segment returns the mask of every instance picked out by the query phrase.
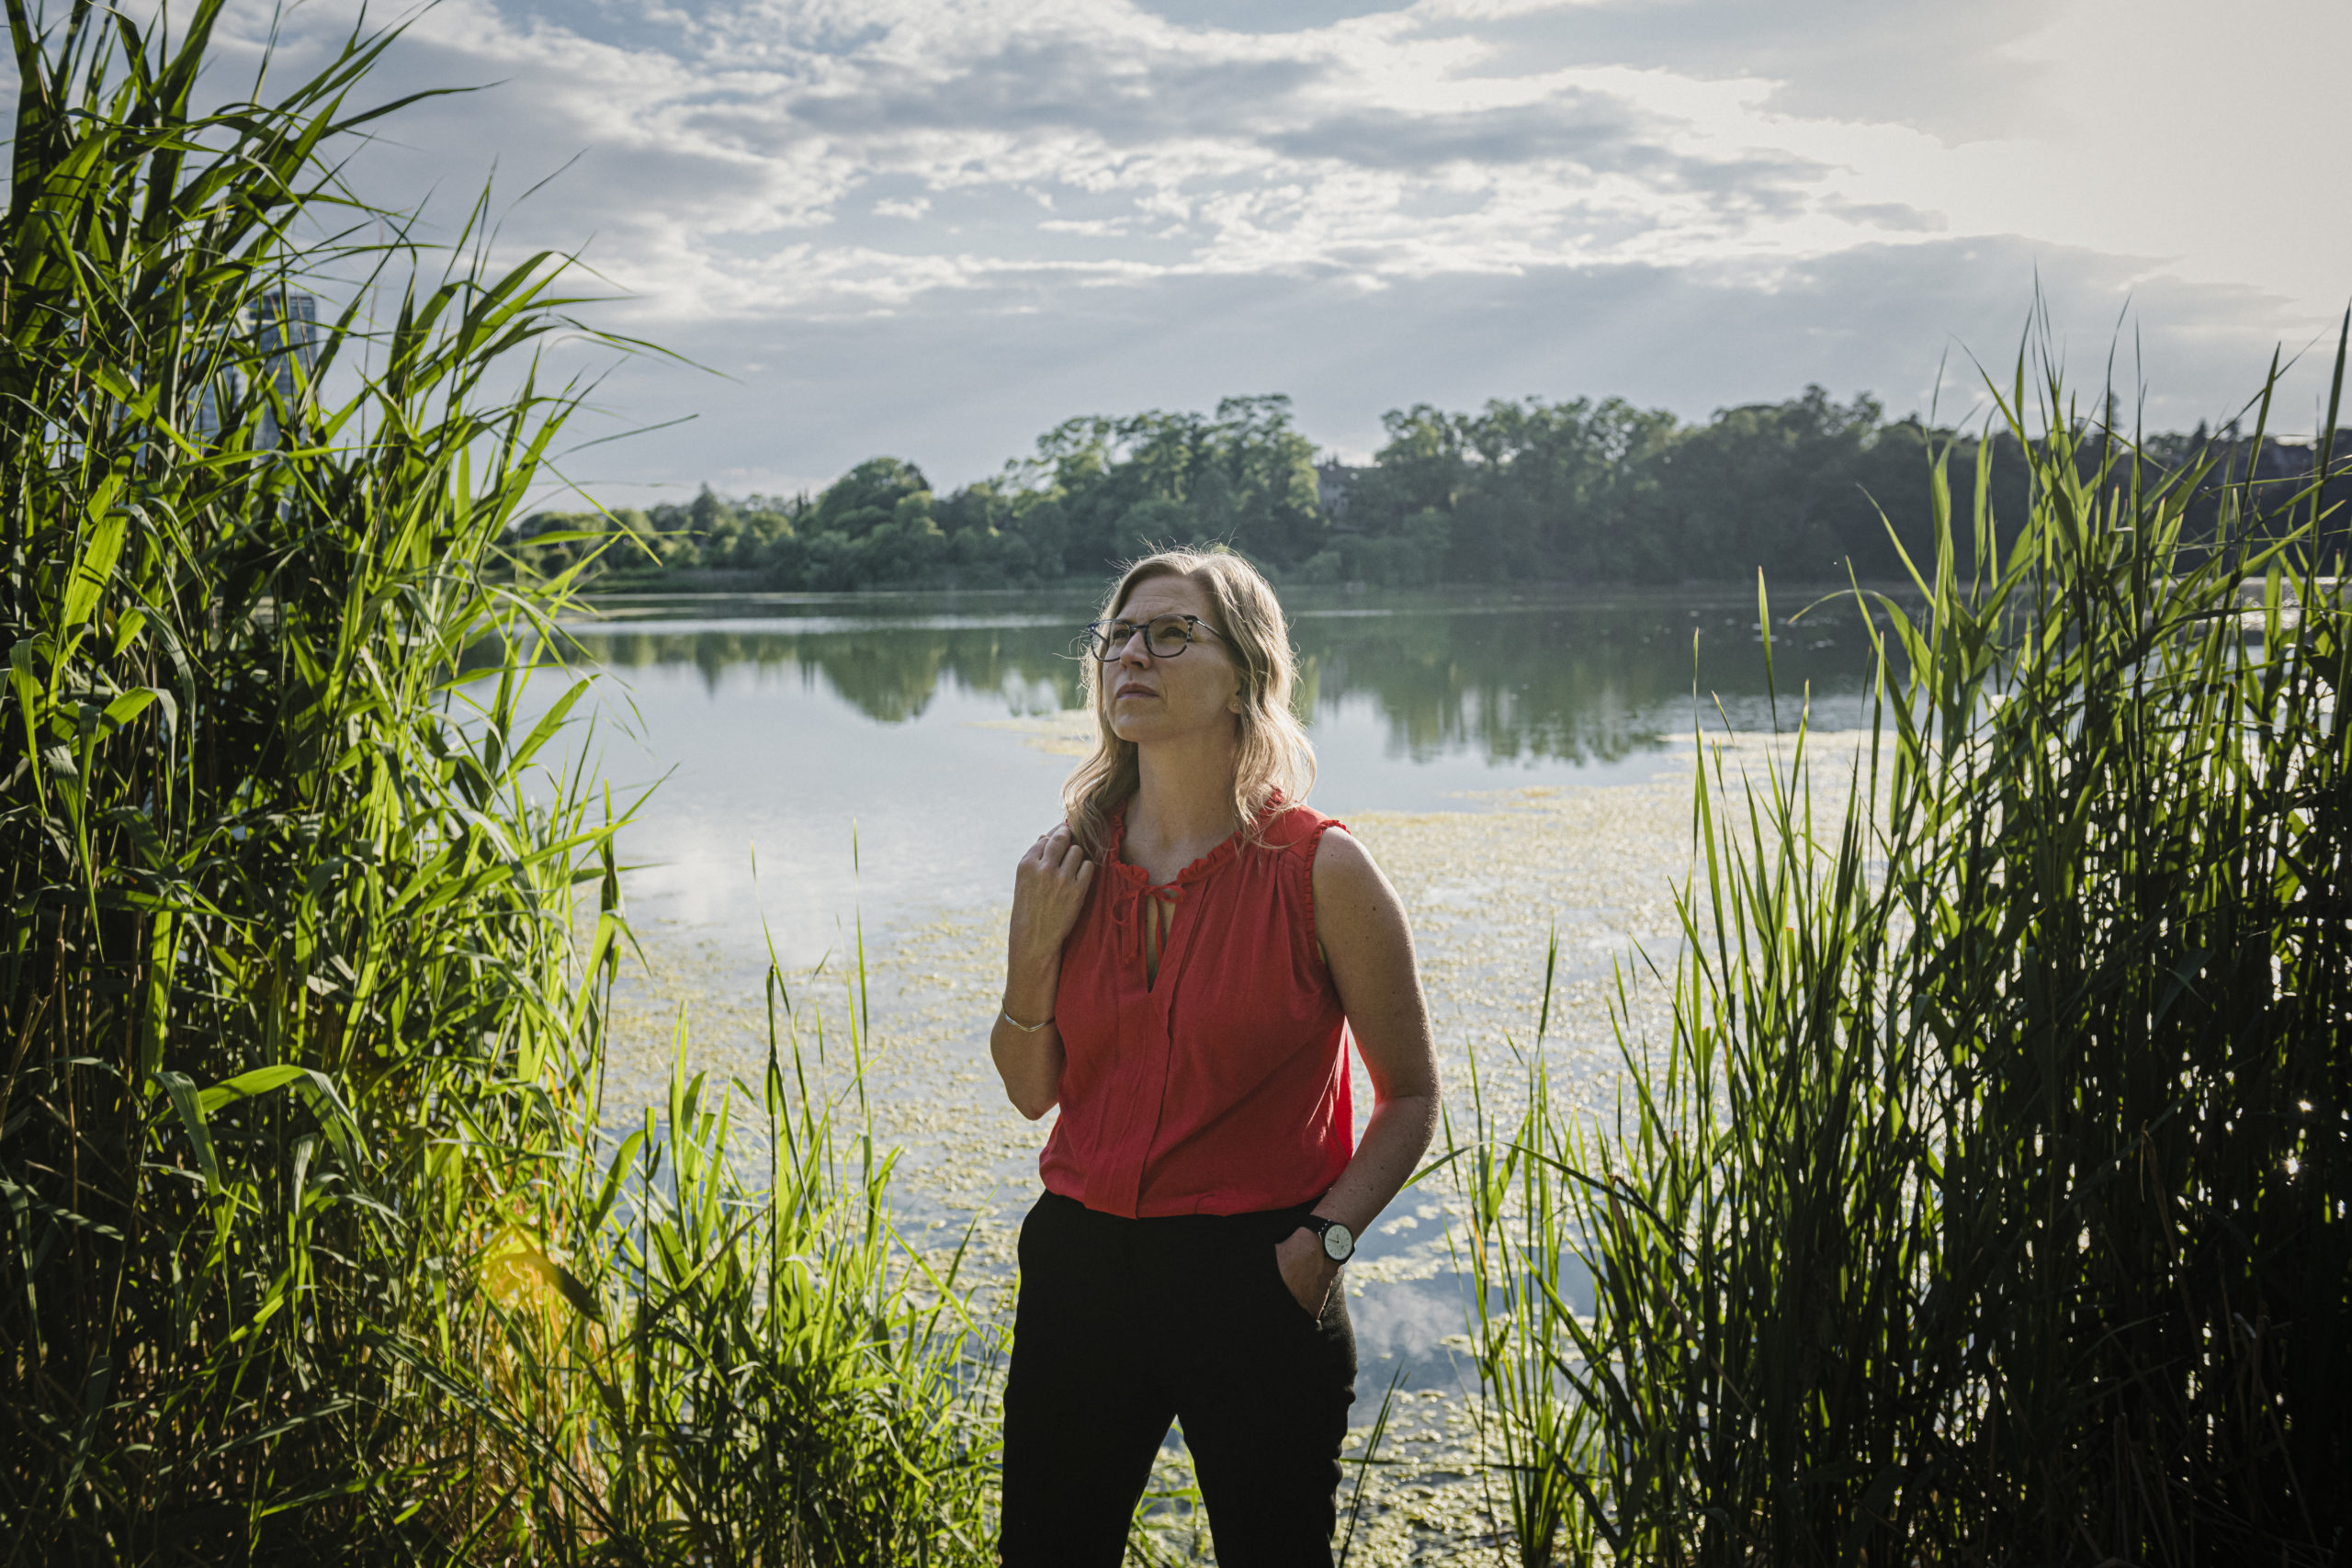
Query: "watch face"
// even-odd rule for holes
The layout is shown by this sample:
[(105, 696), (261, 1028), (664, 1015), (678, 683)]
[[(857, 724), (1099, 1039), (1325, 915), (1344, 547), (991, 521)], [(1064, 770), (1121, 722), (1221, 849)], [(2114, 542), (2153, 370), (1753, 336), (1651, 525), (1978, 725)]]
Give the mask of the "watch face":
[(1322, 1244), (1328, 1257), (1336, 1261), (1347, 1261), (1354, 1249), (1354, 1239), (1351, 1232), (1346, 1225), (1334, 1222), (1325, 1228), (1322, 1236)]

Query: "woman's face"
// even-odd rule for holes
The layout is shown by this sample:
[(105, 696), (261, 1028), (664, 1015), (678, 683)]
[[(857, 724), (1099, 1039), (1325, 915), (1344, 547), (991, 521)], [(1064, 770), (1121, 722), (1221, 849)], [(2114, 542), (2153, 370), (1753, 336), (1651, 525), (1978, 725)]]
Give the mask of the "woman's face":
[(1133, 637), (1102, 671), (1110, 727), (1119, 739), (1142, 745), (1196, 739), (1221, 745), (1230, 743), (1236, 734), (1235, 720), (1241, 710), (1237, 663), (1222, 637), (1205, 591), (1185, 576), (1168, 575), (1148, 579), (1133, 588), (1116, 617), (1138, 626), (1166, 614), (1199, 616), (1203, 626), (1194, 629), (1194, 640), (1174, 658), (1154, 658), (1141, 635)]

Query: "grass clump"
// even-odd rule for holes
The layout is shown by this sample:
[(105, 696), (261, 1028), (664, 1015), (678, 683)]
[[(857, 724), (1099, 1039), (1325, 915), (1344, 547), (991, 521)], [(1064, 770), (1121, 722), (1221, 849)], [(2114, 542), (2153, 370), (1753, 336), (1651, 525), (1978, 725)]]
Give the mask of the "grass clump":
[[(2159, 472), (2120, 434), (2074, 418), (2053, 374), (2030, 396), (2024, 359), (2000, 412), (2032, 466), (2028, 514), (1953, 520), (1940, 463), (1933, 476), (1939, 547), (1916, 574), (1923, 605), (1878, 601), (1883, 701), (1841, 811), (1816, 812), (1804, 726), (1759, 777), (1702, 762), (1670, 1039), (1626, 1043), (1627, 1089), (1613, 1122), (1555, 1120), (1538, 1100), (1517, 1129), (1488, 1130), (1482, 1157), (1527, 1190), (1474, 1205), (1506, 1286), (1483, 1316), (1490, 1400), (1502, 1422), (1521, 1559), (1658, 1562), (2321, 1563), (2339, 1561), (2352, 1517), (2352, 1370), (2342, 1335), (2352, 1296), (2352, 1100), (2351, 783), (2344, 694), (2352, 629), (2323, 536), (2322, 478), (2282, 493), (2203, 464)], [(2188, 499), (2227, 480), (2219, 525), (2189, 527)]]
[(191, 105), (221, 6), (146, 24), (79, 2), (56, 17), (9, 6), (19, 92), (0, 267), (0, 639), (10, 650), (0, 762), (0, 1179), (8, 1232), (0, 1273), (0, 1562), (30, 1563), (313, 1561), (906, 1562), (975, 1557), (984, 1450), (968, 1429), (975, 1388), (954, 1281), (911, 1277), (889, 1230), (884, 1160), (842, 1161), (828, 1088), (800, 1079), (793, 1028), (757, 1092), (778, 1154), (764, 1184), (726, 1163), (727, 1114), (707, 1085), (681, 1081), (662, 1119), (615, 1149), (599, 1104), (606, 987), (625, 944), (609, 813), (590, 773), (546, 761), (586, 684), (530, 697), (530, 650), (567, 581), (503, 587), (497, 546), (575, 400), (522, 360), (552, 332), (577, 333), (558, 256), (492, 269), (470, 224), (435, 278), (403, 217), (364, 208), (338, 185), (332, 158), (396, 104), (351, 106), (393, 34), (360, 36), (294, 88), (200, 114)]
[[(848, 1101), (816, 1080), (780, 976), (771, 971), (771, 1050), (761, 1089), (739, 1099), (702, 1076), (673, 1070), (667, 1103), (616, 1145), (559, 1168), (558, 1228), (508, 1231), (489, 1249), (486, 1356), (415, 1358), (489, 1461), (468, 1473), (469, 1494), (453, 1513), (474, 1530), (466, 1555), (493, 1560), (848, 1565), (982, 1562), (994, 1557), (993, 1347), (969, 1317), (959, 1252), (937, 1273), (893, 1232), (888, 1193), (894, 1156), (878, 1151), (862, 1116), (843, 1134), (835, 1117)], [(742, 1172), (748, 1133), (767, 1159), (763, 1183)], [(816, 1066), (826, 1062), (822, 1021), (811, 1016)], [(735, 1127), (738, 1103), (759, 1108), (752, 1128)], [(858, 1044), (865, 1019), (853, 998), (851, 1044)], [(855, 1092), (856, 1055), (842, 1089)]]

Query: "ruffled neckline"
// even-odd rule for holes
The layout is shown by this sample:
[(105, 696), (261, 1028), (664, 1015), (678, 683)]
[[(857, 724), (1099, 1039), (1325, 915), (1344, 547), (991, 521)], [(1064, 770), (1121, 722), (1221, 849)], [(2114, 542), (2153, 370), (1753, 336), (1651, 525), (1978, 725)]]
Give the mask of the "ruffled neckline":
[[(1148, 871), (1119, 858), (1125, 834), (1126, 804), (1123, 804), (1111, 818), (1109, 838), (1103, 863), (1120, 883), (1137, 893), (1192, 885), (1206, 878), (1232, 861), (1245, 839), (1246, 827), (1237, 829), (1217, 845), (1180, 870), (1174, 877), (1164, 883), (1151, 883)], [(1262, 808), (1255, 823), (1263, 823), (1283, 802), (1278, 790)]]

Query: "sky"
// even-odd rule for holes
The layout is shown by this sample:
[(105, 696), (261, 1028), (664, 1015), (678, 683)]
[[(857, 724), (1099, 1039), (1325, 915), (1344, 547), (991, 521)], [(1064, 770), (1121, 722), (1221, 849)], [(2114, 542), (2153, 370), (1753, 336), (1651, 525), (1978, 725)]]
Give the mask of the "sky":
[[(2343, 0), (444, 0), (409, 14), (370, 90), (478, 87), (406, 109), (349, 166), (356, 188), (448, 234), (487, 181), (503, 254), (554, 247), (592, 269), (593, 324), (657, 344), (675, 357), (560, 349), (559, 367), (598, 378), (563, 476), (609, 505), (812, 488), (877, 453), (913, 460), (943, 489), (991, 473), (1069, 416), (1213, 407), (1222, 395), (1286, 392), (1304, 434), (1347, 461), (1371, 458), (1385, 412), (1420, 402), (1469, 410), (1491, 398), (1620, 396), (1690, 418), (1821, 385), (1952, 421), (1983, 407), (1983, 368), (2007, 374), (2039, 296), (2075, 378), (2094, 391), (2109, 371), (2154, 429), (2227, 419), (2259, 386), (2274, 348), (2304, 357), (2286, 383), (2280, 423), (2308, 431), (2351, 284), (2352, 5)], [(279, 15), (256, 1), (231, 13), (210, 83), (232, 90), (275, 27), (280, 76), (319, 59), (359, 14), (349, 0), (312, 0)]]

